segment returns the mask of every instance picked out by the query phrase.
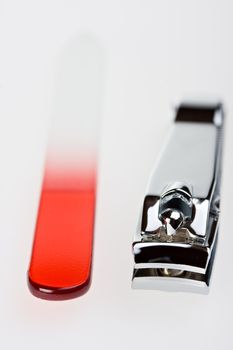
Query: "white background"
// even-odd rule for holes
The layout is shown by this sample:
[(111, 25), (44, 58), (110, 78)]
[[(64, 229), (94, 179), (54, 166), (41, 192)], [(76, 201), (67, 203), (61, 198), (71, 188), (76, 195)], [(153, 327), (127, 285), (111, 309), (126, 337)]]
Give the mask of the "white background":
[[(0, 260), (0, 349), (7, 349), (188, 349), (220, 349), (229, 350), (233, 348), (233, 277), (232, 186), (233, 38), (233, 1), (126, 1), (50, 1), (0, 0), (0, 7)], [(131, 290), (131, 277), (132, 269), (131, 242), (148, 176), (170, 126), (172, 118), (171, 109), (174, 101), (186, 94), (191, 95), (218, 95), (225, 103), (227, 116), (220, 237), (210, 293), (206, 295)], [(98, 112), (102, 118), (100, 153), (99, 186), (95, 238), (95, 245), (92, 286), (88, 293), (81, 298), (63, 302), (48, 302), (34, 298), (27, 289), (26, 276), (34, 230), (48, 130), (48, 121), (54, 111), (54, 92), (55, 72), (60, 52), (68, 40), (73, 40), (77, 45), (85, 40), (93, 42), (98, 58), (102, 62)], [(85, 85), (85, 75), (79, 83)]]

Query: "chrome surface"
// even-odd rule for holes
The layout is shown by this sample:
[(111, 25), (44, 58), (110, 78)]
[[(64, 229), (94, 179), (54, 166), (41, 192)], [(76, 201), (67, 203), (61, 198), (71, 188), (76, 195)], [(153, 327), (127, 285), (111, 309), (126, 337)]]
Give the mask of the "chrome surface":
[[(224, 118), (222, 105), (217, 103), (213, 105), (195, 105), (183, 104), (178, 108), (174, 125), (164, 149), (151, 175), (145, 196), (143, 207), (140, 216), (138, 227), (133, 240), (134, 267), (132, 287), (137, 288), (159, 288), (163, 285), (168, 287), (172, 285), (172, 289), (185, 290), (200, 287), (209, 287), (210, 278), (217, 241), (219, 214), (221, 167), (223, 131)], [(174, 284), (178, 284), (178, 288), (174, 288)]]

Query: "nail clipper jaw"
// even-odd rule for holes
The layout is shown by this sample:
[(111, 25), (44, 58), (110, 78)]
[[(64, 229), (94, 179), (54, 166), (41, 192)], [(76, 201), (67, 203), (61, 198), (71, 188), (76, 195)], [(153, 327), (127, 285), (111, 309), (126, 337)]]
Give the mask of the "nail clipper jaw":
[[(178, 113), (179, 121), (175, 123), (175, 130), (164, 153), (164, 164), (173, 159), (173, 146), (181, 150), (181, 157), (188, 165), (192, 164), (192, 171), (188, 170), (183, 166), (181, 173), (177, 168), (177, 163), (170, 164), (165, 168), (155, 169), (150, 182), (148, 191), (145, 197), (140, 223), (134, 238), (133, 247), (134, 260), (133, 287), (150, 289), (168, 287), (174, 289), (175, 285), (182, 290), (187, 290), (187, 286), (193, 289), (201, 287), (208, 287), (214, 258), (217, 240), (219, 210), (218, 203), (219, 199), (221, 154), (222, 143), (220, 136), (222, 132), (222, 123), (217, 126), (210, 122), (210, 112), (208, 116), (208, 120), (204, 125), (201, 121), (189, 123), (185, 120), (182, 122), (181, 114)], [(198, 145), (195, 153), (195, 144), (190, 146), (189, 150), (182, 145), (188, 141), (201, 142), (202, 146)], [(186, 115), (191, 110), (194, 117), (196, 107), (185, 106)], [(207, 143), (207, 156), (198, 152)], [(163, 178), (174, 180), (164, 186)], [(203, 133), (203, 127), (206, 132), (206, 139), (199, 133)], [(187, 157), (187, 151), (191, 152), (192, 160)], [(167, 176), (165, 169), (170, 172), (175, 176)], [(201, 172), (205, 173), (203, 177), (204, 185), (202, 182)], [(219, 107), (222, 114), (222, 109), (218, 106), (217, 110), (219, 114)], [(181, 131), (187, 132), (183, 136)], [(201, 110), (197, 107), (199, 115)], [(158, 187), (162, 189), (159, 194)], [(158, 166), (163, 164), (163, 159)], [(187, 175), (181, 178), (181, 174)], [(177, 146), (180, 141), (181, 145)]]

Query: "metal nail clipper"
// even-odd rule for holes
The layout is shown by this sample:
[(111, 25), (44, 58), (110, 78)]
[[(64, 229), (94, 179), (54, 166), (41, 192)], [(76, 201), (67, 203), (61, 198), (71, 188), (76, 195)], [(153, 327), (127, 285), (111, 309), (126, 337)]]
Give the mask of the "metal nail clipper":
[(132, 288), (186, 290), (209, 286), (211, 273), (217, 242), (219, 219), (220, 192), (224, 115), (221, 103), (209, 104), (192, 104), (184, 103), (177, 107), (175, 121), (167, 142), (150, 178), (146, 192), (137, 230), (133, 242), (134, 266)]

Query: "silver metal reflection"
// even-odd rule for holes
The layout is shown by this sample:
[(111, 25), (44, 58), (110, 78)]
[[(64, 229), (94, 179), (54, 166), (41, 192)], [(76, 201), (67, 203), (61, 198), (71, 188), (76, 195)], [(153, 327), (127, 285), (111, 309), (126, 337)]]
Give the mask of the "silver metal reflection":
[(212, 266), (216, 247), (219, 218), (219, 211), (223, 126), (224, 119), (222, 106), (219, 102), (212, 105), (204, 105), (182, 104), (177, 110), (176, 119), (165, 148), (151, 176), (146, 193), (137, 231), (134, 236), (133, 247), (134, 261), (133, 288), (171, 288), (177, 290), (192, 290), (196, 287), (209, 287)]

